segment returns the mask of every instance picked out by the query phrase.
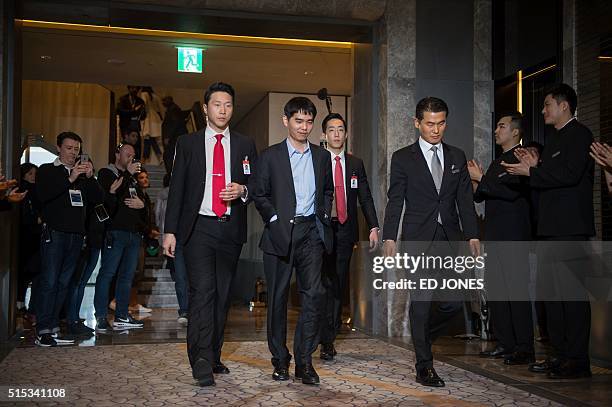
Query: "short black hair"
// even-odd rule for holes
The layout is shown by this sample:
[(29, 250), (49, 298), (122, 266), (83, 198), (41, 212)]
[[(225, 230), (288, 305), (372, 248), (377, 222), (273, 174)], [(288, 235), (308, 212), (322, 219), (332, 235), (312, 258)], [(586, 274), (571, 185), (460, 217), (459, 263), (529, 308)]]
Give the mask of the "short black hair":
[(448, 106), (442, 99), (435, 97), (425, 97), (418, 102), (416, 108), (415, 117), (419, 120), (423, 120), (423, 113), (427, 111), (428, 112), (438, 113), (439, 112), (445, 112), (448, 117), (449, 111)]
[(23, 179), (26, 174), (31, 170), (34, 169), (38, 169), (38, 168), (35, 164), (27, 162), (20, 165), (20, 172), (21, 178), (19, 179)]
[(316, 118), (317, 112), (316, 108), (314, 104), (309, 98), (303, 97), (294, 97), (287, 102), (284, 107), (283, 112), (287, 119), (290, 119), (294, 114), (299, 113), (308, 114), (312, 115), (313, 120)]
[(81, 144), (83, 144), (82, 140), (79, 135), (73, 132), (61, 132), (57, 137), (57, 138), (56, 142), (58, 147), (61, 147), (65, 139), (70, 139), (78, 142)]
[(215, 82), (209, 86), (204, 95), (204, 101), (207, 106), (213, 93), (218, 92), (224, 92), (230, 94), (232, 98), (232, 103), (234, 102), (235, 96), (235, 92), (232, 86), (226, 83), (222, 82)]
[(322, 130), (324, 134), (326, 131), (327, 125), (330, 120), (335, 120), (333, 119), (341, 120), (343, 123), (346, 132), (348, 129), (345, 119), (338, 113), (330, 113), (323, 119), (322, 126)]
[(545, 96), (551, 95), (551, 97), (555, 99), (557, 103), (561, 103), (562, 101), (566, 101), (569, 106), (571, 115), (574, 117), (577, 106), (577, 95), (574, 89), (570, 86), (564, 83), (560, 83), (553, 86), (547, 90)]
[(519, 134), (520, 138), (522, 138), (524, 133), (524, 129), (523, 124), (524, 118), (523, 116), (520, 112), (514, 111), (510, 112), (507, 112), (500, 115), (500, 119), (504, 117), (509, 117), (510, 119), (511, 130), (517, 129), (519, 130)]
[(144, 166), (141, 166), (140, 169), (139, 173), (146, 173), (148, 176), (148, 172)]
[(117, 145), (115, 152), (117, 154), (121, 152), (122, 147), (126, 146), (130, 146), (135, 152), (135, 146), (129, 143), (119, 143), (121, 144)]

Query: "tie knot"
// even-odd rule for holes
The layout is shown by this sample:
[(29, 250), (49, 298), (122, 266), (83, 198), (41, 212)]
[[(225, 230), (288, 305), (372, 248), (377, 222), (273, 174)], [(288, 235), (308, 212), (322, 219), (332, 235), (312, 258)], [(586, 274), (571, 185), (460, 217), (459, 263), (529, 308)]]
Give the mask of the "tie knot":
[(437, 152), (438, 148), (439, 147), (435, 145), (431, 147), (430, 150), (431, 152), (432, 150), (435, 154)]
[(341, 158), (340, 156), (336, 156), (335, 159), (336, 162), (338, 162), (342, 159)]
[(221, 142), (222, 137), (223, 139), (223, 134), (219, 134), (215, 135), (215, 136), (217, 140), (217, 142)]

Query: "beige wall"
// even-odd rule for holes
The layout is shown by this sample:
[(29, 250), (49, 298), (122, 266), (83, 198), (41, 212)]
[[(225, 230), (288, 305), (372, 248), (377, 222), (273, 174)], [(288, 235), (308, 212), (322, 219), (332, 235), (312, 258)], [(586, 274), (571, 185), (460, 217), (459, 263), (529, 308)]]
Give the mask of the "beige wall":
[(41, 134), (49, 144), (56, 145), (56, 135), (64, 131), (73, 131), (83, 138), (83, 151), (89, 153), (96, 167), (104, 166), (107, 160), (110, 106), (110, 92), (102, 86), (93, 84), (43, 81), (23, 80), (22, 85), (22, 134)]

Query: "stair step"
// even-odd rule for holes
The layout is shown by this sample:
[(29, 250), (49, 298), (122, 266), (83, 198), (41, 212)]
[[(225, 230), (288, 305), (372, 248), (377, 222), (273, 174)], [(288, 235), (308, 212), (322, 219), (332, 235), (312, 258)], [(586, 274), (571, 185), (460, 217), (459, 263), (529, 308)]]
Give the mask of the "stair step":
[(178, 308), (178, 304), (177, 299), (175, 294), (158, 294), (154, 295), (148, 294), (139, 294), (138, 297), (140, 303), (148, 307), (159, 308)]
[(175, 294), (175, 283), (172, 281), (161, 281), (157, 280), (155, 281), (141, 281), (139, 285), (139, 293), (166, 294)]
[(152, 279), (159, 278), (170, 278), (171, 280), (171, 273), (169, 269), (159, 268), (145, 268), (144, 273), (144, 277), (147, 278), (154, 278)]
[(145, 257), (145, 267), (148, 266), (153, 266), (149, 268), (160, 268), (163, 266), (164, 260), (165, 260), (163, 256), (158, 256), (156, 257)]

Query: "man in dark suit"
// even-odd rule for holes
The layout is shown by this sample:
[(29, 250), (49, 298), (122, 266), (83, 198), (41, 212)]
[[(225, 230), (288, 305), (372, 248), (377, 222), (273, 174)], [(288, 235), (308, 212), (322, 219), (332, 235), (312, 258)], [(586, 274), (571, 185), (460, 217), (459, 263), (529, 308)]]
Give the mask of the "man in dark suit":
[[(524, 242), (531, 240), (530, 209), (530, 190), (527, 178), (508, 174), (500, 162), (518, 162), (513, 152), (519, 147), (523, 132), (522, 125), (522, 114), (515, 112), (501, 117), (496, 125), (495, 136), (496, 144), (502, 148), (502, 155), (493, 161), (484, 176), (479, 165), (473, 160), (467, 163), (471, 179), (476, 185), (474, 196), (476, 202), (486, 202), (485, 213), (485, 237), (487, 241), (487, 255), (486, 286), (493, 331), (497, 340), (497, 345), (494, 349), (481, 352), (480, 357), (504, 358), (504, 363), (510, 365), (526, 364), (535, 362), (533, 342), (534, 338), (532, 314), (528, 291), (529, 277), (529, 265), (528, 248)], [(508, 241), (517, 243), (503, 244)]]
[(170, 185), (165, 221), (164, 253), (173, 258), (177, 242), (182, 245), (187, 270), (189, 287), (189, 320), (187, 336), (188, 353), (194, 376), (201, 386), (214, 385), (213, 374), (227, 374), (230, 370), (220, 361), (224, 329), (229, 303), (230, 289), (236, 270), (242, 246), (247, 240), (247, 207), (252, 176), (255, 172), (257, 154), (254, 141), (229, 129), (229, 122), (233, 113), (234, 90), (230, 85), (219, 82), (211, 85), (206, 92), (204, 110), (208, 123), (206, 129), (179, 138), (176, 145), (175, 160)]
[(374, 248), (378, 243), (379, 235), (378, 221), (363, 162), (361, 159), (345, 152), (345, 146), (348, 135), (347, 125), (343, 117), (337, 113), (331, 113), (322, 121), (322, 128), (332, 159), (332, 172), (335, 186), (334, 201), (332, 208), (332, 225), (334, 232), (333, 253), (324, 256), (323, 263), (323, 284), (326, 290), (325, 306), (322, 318), (320, 333), (320, 341), (321, 345), (320, 358), (324, 360), (332, 360), (336, 354), (334, 342), (341, 323), (343, 300), (354, 245), (359, 240), (357, 204), (358, 199), (370, 231), (369, 236), (370, 247)]
[(295, 376), (305, 384), (319, 384), (319, 378), (312, 364), (312, 356), (319, 342), (319, 321), (325, 292), (321, 280), (322, 257), (324, 250), (330, 253), (332, 246), (331, 212), (333, 196), (330, 153), (326, 150), (308, 142), (308, 137), (312, 130), (317, 111), (314, 105), (308, 98), (296, 97), (288, 101), (284, 108), (283, 122), (288, 131), (287, 139), (264, 150), (259, 159), (256, 187), (253, 193), (255, 204), (265, 224), (260, 246), (263, 251), (264, 268), (268, 290), (267, 333), (269, 348), (272, 354), (273, 380), (289, 380), (288, 370), (291, 357), (286, 345), (288, 291), (293, 268), (295, 268), (301, 303), (301, 309), (294, 336)]
[[(571, 283), (575, 278), (582, 279), (585, 270), (572, 270), (573, 277), (563, 272), (568, 268), (572, 268), (572, 261), (557, 260), (582, 247), (580, 241), (586, 241), (595, 234), (593, 204), (594, 162), (589, 153), (593, 138), (591, 131), (574, 117), (577, 104), (577, 94), (568, 84), (560, 84), (550, 89), (546, 95), (542, 112), (546, 124), (553, 125), (557, 132), (546, 142), (539, 167), (536, 155), (525, 149), (516, 149), (515, 154), (520, 163), (503, 163), (508, 173), (529, 177), (531, 187), (540, 190), (539, 204), (538, 235), (548, 249), (542, 257), (538, 252), (538, 286), (547, 285), (546, 289), (555, 289), (546, 293), (545, 303), (549, 335), (554, 354), (546, 360), (530, 365), (529, 371), (545, 373), (552, 379), (571, 379), (591, 376), (589, 353), (590, 321), (590, 305), (586, 291), (580, 283)], [(539, 278), (543, 271), (546, 276), (545, 281)], [(571, 242), (564, 245), (560, 242)]]
[[(468, 240), (473, 255), (478, 255), (480, 247), (473, 195), (464, 152), (457, 148), (442, 142), (449, 108), (443, 100), (433, 97), (427, 97), (418, 102), (414, 124), (420, 135), (418, 142), (394, 152), (392, 157), (389, 187), (383, 234), (385, 256), (393, 257), (396, 253), (396, 242), (401, 215), (404, 204), (406, 209), (403, 218), (401, 240), (426, 243), (426, 253), (431, 255), (452, 254), (452, 241)], [(416, 381), (422, 385), (440, 387), (446, 385), (433, 368), (432, 343), (441, 332), (446, 322), (462, 308), (462, 302), (441, 300), (432, 311), (431, 302), (437, 290), (416, 290), (411, 292), (410, 317), (411, 332), (416, 355)]]

